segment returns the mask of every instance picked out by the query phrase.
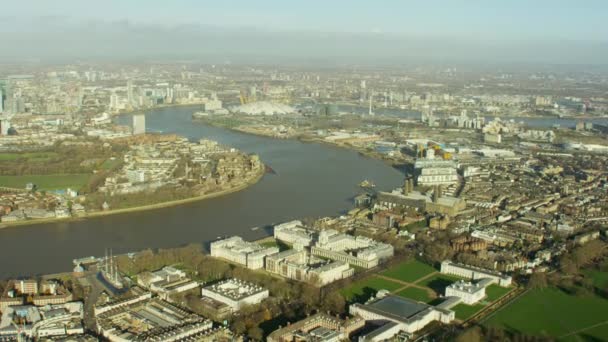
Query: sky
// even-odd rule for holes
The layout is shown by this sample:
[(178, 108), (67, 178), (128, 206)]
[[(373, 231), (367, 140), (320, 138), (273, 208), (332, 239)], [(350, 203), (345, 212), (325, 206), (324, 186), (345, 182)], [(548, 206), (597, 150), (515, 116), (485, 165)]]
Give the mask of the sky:
[[(608, 50), (608, 0), (427, 0), (423, 1), (397, 0), (217, 0), (213, 1), (197, 0), (21, 0), (4, 2), (0, 15), (0, 33), (14, 43), (21, 42), (53, 48), (49, 53), (56, 54), (57, 47), (74, 47), (73, 55), (78, 55), (84, 41), (97, 53), (101, 44), (113, 48), (109, 41), (116, 40), (118, 46), (131, 47), (147, 33), (162, 39), (197, 41), (219, 54), (237, 54), (299, 56), (305, 51), (292, 41), (309, 44), (311, 56), (322, 56), (317, 50), (339, 47), (345, 53), (357, 57), (362, 44), (374, 46), (378, 54), (391, 54), (395, 57), (434, 57), (501, 60), (562, 63), (602, 63)], [(9, 45), (7, 52), (11, 55), (22, 53), (43, 54), (32, 46), (25, 47)], [(189, 46), (184, 52), (190, 56), (204, 53)], [(144, 51), (154, 54), (164, 52), (153, 50), (149, 43), (142, 45)], [(275, 48), (267, 40), (274, 40), (283, 51), (267, 51)], [(178, 50), (182, 45), (172, 40), (170, 47)], [(327, 54), (335, 57), (341, 54), (337, 49)], [(360, 57), (370, 57), (369, 53), (361, 51)], [(398, 49), (393, 45), (406, 45), (411, 47)]]

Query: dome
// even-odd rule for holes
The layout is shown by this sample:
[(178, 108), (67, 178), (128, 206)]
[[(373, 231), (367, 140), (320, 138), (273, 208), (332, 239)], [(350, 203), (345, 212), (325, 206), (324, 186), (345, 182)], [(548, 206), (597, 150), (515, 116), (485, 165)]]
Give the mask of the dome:
[(266, 101), (262, 101), (258, 102), (254, 102), (231, 108), (233, 113), (241, 113), (251, 115), (284, 115), (286, 114), (295, 113), (295, 109), (288, 105), (277, 103), (270, 102)]

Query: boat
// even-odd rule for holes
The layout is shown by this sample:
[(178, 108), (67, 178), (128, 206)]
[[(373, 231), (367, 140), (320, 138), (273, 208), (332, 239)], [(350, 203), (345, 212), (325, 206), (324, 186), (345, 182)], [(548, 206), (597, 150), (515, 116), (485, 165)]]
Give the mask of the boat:
[(196, 119), (197, 118), (201, 118), (209, 116), (209, 113), (201, 111), (198, 111), (192, 114), (192, 118)]
[(359, 184), (360, 187), (365, 188), (374, 188), (375, 186), (376, 185), (372, 182), (366, 179), (367, 180), (364, 180), (360, 183)]
[(265, 172), (271, 174), (277, 174), (275, 170), (271, 167), (267, 165), (265, 165)]
[(253, 231), (256, 231), (260, 228), (258, 227), (254, 227), (250, 229)]

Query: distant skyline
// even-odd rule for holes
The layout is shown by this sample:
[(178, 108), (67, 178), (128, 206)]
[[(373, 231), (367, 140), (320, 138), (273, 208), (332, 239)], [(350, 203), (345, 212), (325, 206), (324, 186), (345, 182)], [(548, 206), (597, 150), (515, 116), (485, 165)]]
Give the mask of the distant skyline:
[[(179, 55), (179, 49), (187, 56), (211, 55), (245, 55), (289, 57), (418, 58), (449, 59), (474, 61), (572, 63), (605, 64), (608, 51), (608, 1), (520, 0), (499, 1), (465, 0), (432, 0), (422, 1), (388, 0), (367, 1), (361, 0), (311, 0), (307, 1), (267, 0), (227, 0), (205, 1), (185, 0), (93, 1), (71, 0), (22, 0), (3, 3), (0, 13), (0, 32), (7, 57), (28, 54), (38, 57), (58, 56), (62, 53), (71, 56), (102, 56), (106, 53), (115, 56), (135, 56), (139, 50), (147, 55)], [(293, 41), (308, 44), (304, 48)], [(200, 44), (198, 49), (192, 46), (193, 42)], [(161, 49), (158, 44), (167, 44)]]

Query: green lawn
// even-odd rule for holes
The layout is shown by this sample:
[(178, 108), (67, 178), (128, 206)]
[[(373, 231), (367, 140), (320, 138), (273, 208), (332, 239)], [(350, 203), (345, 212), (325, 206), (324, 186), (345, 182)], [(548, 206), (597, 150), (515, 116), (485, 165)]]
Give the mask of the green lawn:
[(485, 300), (489, 302), (492, 302), (502, 297), (509, 292), (513, 288), (507, 288), (499, 286), (495, 284), (492, 284), (486, 288), (486, 294), (487, 296)]
[(459, 304), (452, 308), (452, 310), (456, 312), (455, 313), (457, 319), (465, 320), (472, 316), (479, 311), (485, 307), (485, 305), (479, 304), (471, 305), (463, 304)]
[(604, 272), (597, 270), (587, 270), (583, 272), (585, 276), (586, 277), (590, 277), (593, 281), (593, 285), (598, 288), (601, 289), (608, 287), (608, 272)]
[(109, 170), (117, 166), (121, 163), (121, 160), (117, 158), (113, 159), (115, 160), (107, 159), (102, 163), (101, 168), (105, 170)]
[(280, 251), (284, 251), (290, 249), (290, 246), (280, 241), (274, 239), (272, 240), (265, 241), (259, 244), (262, 246), (267, 247), (278, 247)]
[(36, 161), (42, 161), (50, 159), (57, 156), (57, 153), (53, 152), (32, 152), (28, 153), (0, 153), (0, 161), (11, 161), (21, 159), (26, 159)]
[[(608, 320), (608, 300), (595, 295), (579, 297), (569, 294), (556, 288), (548, 288), (540, 290), (532, 290), (513, 303), (499, 311), (484, 324), (500, 326), (508, 330), (517, 331), (531, 335), (546, 335), (558, 337), (580, 329), (583, 329)], [(608, 329), (604, 327), (599, 327), (585, 332), (593, 335), (600, 334), (600, 340), (608, 340)]]
[(582, 331), (576, 334), (565, 337), (558, 340), (561, 342), (589, 342), (606, 341), (608, 338), (608, 324), (604, 324), (599, 326)]
[(439, 295), (439, 294), (443, 295), (445, 292), (445, 288), (449, 285), (457, 281), (463, 279), (458, 277), (444, 274), (437, 274), (433, 276), (417, 283), (417, 285), (424, 286), (428, 287), (432, 289)]
[(12, 176), (0, 176), (0, 186), (4, 187), (24, 189), (27, 183), (31, 182), (37, 185), (38, 190), (53, 190), (71, 188), (77, 190), (86, 184), (91, 176), (90, 174), (59, 174), (57, 175), (34, 175)]
[(414, 282), (419, 279), (438, 270), (429, 265), (416, 260), (408, 260), (392, 267), (386, 271), (382, 272), (382, 275), (392, 278), (407, 282)]
[(374, 276), (372, 276), (359, 281), (358, 281), (343, 289), (340, 292), (348, 302), (364, 302), (371, 297), (376, 294), (378, 290), (384, 289), (389, 291), (393, 291), (403, 286), (404, 285)]
[(397, 295), (407, 298), (427, 303), (431, 302), (433, 299), (430, 297), (428, 292), (422, 289), (413, 287), (409, 287), (397, 293)]

